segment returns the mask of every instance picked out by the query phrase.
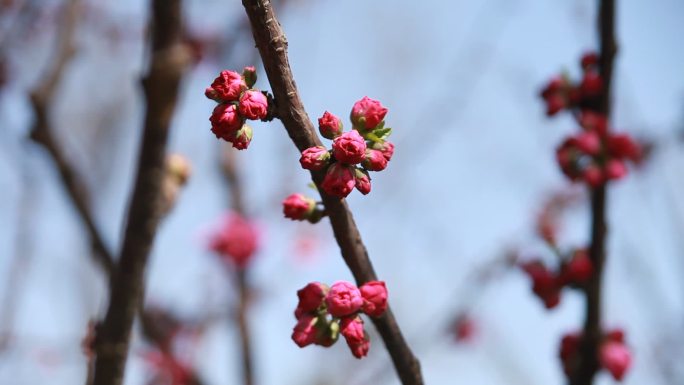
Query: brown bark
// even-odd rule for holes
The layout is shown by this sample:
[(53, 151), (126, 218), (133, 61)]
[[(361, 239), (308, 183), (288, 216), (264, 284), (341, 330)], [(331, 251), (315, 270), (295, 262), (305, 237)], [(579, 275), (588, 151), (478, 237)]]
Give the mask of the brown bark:
[(143, 298), (145, 268), (163, 210), (162, 189), (165, 171), (165, 154), (169, 128), (176, 102), (181, 76), (189, 60), (189, 54), (181, 42), (181, 17), (182, 9), (180, 0), (153, 0), (151, 12), (152, 22), (152, 52), (149, 72), (142, 81), (147, 107), (137, 172), (118, 266), (111, 278), (110, 300), (106, 316), (97, 336), (95, 370), (93, 383), (99, 385), (118, 385), (122, 383), (133, 320)]
[[(592, 215), (589, 254), (594, 266), (594, 273), (585, 288), (586, 300), (586, 316), (583, 329), (583, 337), (580, 349), (580, 361), (570, 380), (570, 385), (592, 385), (596, 373), (600, 368), (598, 356), (602, 335), (601, 312), (602, 281), (606, 255), (606, 238), (607, 234), (606, 209), (607, 185), (605, 184), (591, 191), (591, 207)], [(599, 104), (599, 112), (604, 114), (609, 120), (611, 109), (611, 88), (614, 58), (617, 48), (615, 33), (615, 0), (599, 0), (598, 27), (600, 38), (600, 72), (604, 87)]]
[[(321, 144), (313, 125), (304, 108), (298, 93), (289, 64), (287, 53), (287, 41), (269, 0), (243, 0), (243, 4), (250, 20), (255, 41), (263, 62), (276, 102), (276, 115), (283, 123), (291, 139), (300, 151)], [(353, 218), (352, 214), (344, 200), (327, 195), (319, 188), (324, 206), (330, 219), (334, 234), (344, 259), (359, 285), (377, 278), (367, 252)], [(389, 308), (383, 317), (373, 319), (374, 324), (382, 337), (402, 383), (415, 385), (423, 383), (420, 366), (406, 342), (393, 315)], [(322, 172), (312, 172), (313, 180), (319, 187), (323, 177)]]

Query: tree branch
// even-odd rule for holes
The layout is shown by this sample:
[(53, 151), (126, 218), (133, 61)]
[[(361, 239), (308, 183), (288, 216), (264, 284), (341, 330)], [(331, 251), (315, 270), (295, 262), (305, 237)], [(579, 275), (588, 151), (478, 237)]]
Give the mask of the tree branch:
[(111, 279), (110, 301), (106, 316), (97, 336), (94, 385), (118, 385), (122, 383), (131, 330), (135, 314), (143, 298), (145, 268), (163, 210), (162, 189), (165, 172), (165, 154), (169, 128), (176, 102), (181, 76), (189, 61), (189, 53), (181, 43), (181, 0), (153, 0), (151, 12), (152, 18), (152, 53), (149, 73), (142, 81), (147, 105), (141, 149), (139, 157), (137, 175), (128, 214), (119, 264)]
[[(243, 0), (243, 4), (250, 20), (255, 41), (260, 53), (277, 105), (277, 115), (283, 123), (291, 139), (300, 151), (313, 146), (322, 145), (300, 99), (289, 64), (287, 53), (287, 41), (269, 0)], [(377, 278), (352, 215), (345, 201), (338, 198), (327, 195), (319, 188), (336, 239), (344, 259), (359, 285)], [(407, 344), (390, 309), (382, 317), (372, 319), (390, 354), (396, 370), (403, 384), (419, 385), (423, 383), (419, 362), (414, 356)], [(312, 172), (312, 179), (319, 187), (323, 178), (323, 172)]]
[(67, 64), (75, 52), (74, 39), (80, 0), (70, 0), (65, 11), (65, 19), (58, 34), (57, 41), (58, 47), (54, 62), (40, 82), (30, 93), (30, 97), (35, 119), (31, 132), (31, 139), (45, 148), (50, 156), (59, 174), (62, 183), (71, 201), (84, 224), (89, 235), (94, 253), (91, 254), (95, 260), (105, 271), (109, 275), (113, 271), (114, 259), (97, 228), (95, 221), (89, 206), (89, 196), (82, 180), (54, 138), (54, 131), (49, 118), (49, 109), (58, 84), (62, 77)]
[[(600, 367), (598, 356), (602, 336), (601, 313), (601, 293), (603, 273), (606, 256), (605, 246), (607, 233), (606, 210), (607, 183), (591, 191), (591, 208), (592, 212), (591, 229), (591, 240), (589, 250), (589, 255), (594, 265), (594, 272), (585, 289), (587, 299), (586, 304), (586, 316), (584, 325), (582, 342), (580, 348), (580, 362), (570, 381), (570, 385), (589, 385), (593, 383), (594, 376)], [(611, 88), (614, 58), (617, 48), (615, 33), (615, 0), (599, 0), (598, 27), (600, 34), (600, 72), (603, 83), (603, 91), (599, 105), (599, 112), (604, 114), (609, 120), (611, 109)]]
[[(248, 279), (248, 273), (249, 267), (242, 269), (236, 269), (235, 274), (239, 295), (237, 310), (237, 316), (238, 328), (241, 341), (241, 357), (243, 381), (244, 385), (254, 385), (254, 373), (253, 354), (251, 341), (249, 324), (247, 316), (251, 294), (251, 290)], [(243, 199), (243, 192), (241, 180), (236, 163), (236, 150), (226, 147), (225, 148), (222, 161), (222, 169), (225, 180), (230, 192), (231, 204), (231, 208), (242, 216), (246, 216), (246, 210)]]

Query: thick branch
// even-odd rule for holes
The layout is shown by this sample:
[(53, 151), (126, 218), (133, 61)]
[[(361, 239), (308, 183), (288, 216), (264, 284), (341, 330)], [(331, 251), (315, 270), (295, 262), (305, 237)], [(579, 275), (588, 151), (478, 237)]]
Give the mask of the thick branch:
[[(320, 141), (300, 99), (289, 64), (286, 37), (275, 15), (270, 0), (242, 0), (250, 21), (255, 41), (260, 53), (277, 105), (277, 115), (283, 123), (291, 139), (300, 151), (312, 146), (321, 145)], [(319, 188), (336, 239), (344, 259), (359, 285), (377, 278), (351, 213), (345, 201), (326, 194)], [(403, 384), (423, 384), (419, 362), (414, 356), (403, 337), (392, 313), (389, 308), (385, 315), (372, 320), (381, 335), (390, 354), (397, 372)], [(311, 177), (319, 187), (324, 175), (319, 172), (313, 172)]]
[[(591, 231), (591, 240), (589, 250), (589, 254), (594, 266), (594, 272), (585, 289), (587, 299), (586, 306), (586, 315), (583, 333), (583, 338), (580, 352), (581, 356), (579, 364), (570, 381), (571, 385), (591, 385), (595, 375), (599, 368), (598, 353), (602, 336), (601, 313), (601, 303), (602, 281), (606, 255), (605, 247), (607, 230), (606, 215), (606, 206), (607, 184), (594, 189), (591, 194), (591, 208), (592, 212)], [(614, 57), (617, 50), (615, 35), (615, 0), (599, 0), (598, 28), (600, 32), (600, 69), (604, 87), (599, 106), (600, 112), (610, 119), (611, 103), (611, 88)]]
[(161, 191), (164, 179), (165, 155), (169, 127), (175, 106), (182, 73), (189, 60), (189, 54), (181, 43), (181, 0), (153, 0), (151, 12), (152, 18), (152, 52), (149, 74), (142, 80), (147, 106), (138, 169), (128, 215), (119, 264), (111, 280), (110, 301), (106, 316), (97, 338), (94, 385), (118, 385), (122, 383), (131, 330), (135, 314), (143, 298), (145, 268), (163, 209)]

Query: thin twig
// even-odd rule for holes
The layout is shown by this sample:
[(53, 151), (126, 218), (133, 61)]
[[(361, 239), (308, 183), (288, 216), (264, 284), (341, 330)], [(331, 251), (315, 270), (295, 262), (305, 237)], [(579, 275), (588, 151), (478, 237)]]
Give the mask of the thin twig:
[[(601, 295), (603, 271), (606, 257), (605, 247), (607, 230), (606, 217), (606, 205), (607, 185), (603, 184), (592, 191), (591, 200), (592, 219), (591, 224), (591, 241), (589, 249), (589, 255), (594, 265), (594, 272), (585, 289), (586, 297), (586, 316), (584, 325), (582, 342), (580, 348), (580, 360), (576, 370), (571, 377), (570, 385), (591, 385), (595, 375), (599, 369), (598, 352), (602, 335), (601, 318)], [(603, 91), (599, 105), (599, 112), (605, 114), (606, 118), (610, 118), (611, 102), (611, 87), (613, 68), (613, 63), (617, 48), (615, 37), (615, 0), (599, 0), (598, 25), (600, 36), (600, 72), (603, 83)]]
[(152, 51), (149, 73), (142, 81), (147, 105), (142, 142), (138, 164), (138, 169), (128, 215), (119, 264), (112, 277), (110, 299), (106, 316), (97, 336), (94, 385), (118, 385), (122, 383), (133, 320), (143, 298), (145, 268), (163, 210), (162, 189), (164, 180), (165, 154), (169, 129), (178, 94), (181, 76), (190, 59), (188, 50), (181, 42), (182, 34), (181, 19), (182, 9), (180, 0), (153, 0), (151, 12), (152, 20)]
[(46, 149), (59, 173), (60, 179), (72, 203), (76, 209), (88, 232), (94, 252), (91, 254), (97, 263), (103, 267), (107, 274), (111, 274), (114, 264), (114, 259), (99, 232), (89, 206), (89, 197), (84, 183), (79, 176), (75, 168), (67, 158), (55, 139), (54, 132), (49, 116), (49, 109), (58, 84), (62, 77), (67, 64), (75, 52), (74, 40), (80, 0), (70, 0), (65, 10), (65, 19), (57, 38), (57, 50), (53, 65), (49, 68), (39, 84), (30, 92), (30, 97), (35, 119), (31, 132), (31, 138)]
[[(247, 316), (251, 294), (251, 290), (248, 279), (249, 267), (242, 269), (235, 269), (235, 275), (238, 288), (239, 296), (237, 308), (237, 316), (238, 328), (241, 341), (241, 358), (243, 382), (244, 385), (254, 385), (254, 373), (253, 354), (251, 340), (251, 335)], [(222, 165), (223, 174), (229, 189), (232, 210), (242, 216), (246, 216), (246, 209), (244, 205), (242, 184), (240, 176), (237, 169), (236, 150), (226, 147), (223, 154)]]
[[(287, 54), (287, 41), (269, 0), (242, 0), (250, 21), (255, 41), (260, 53), (277, 105), (277, 115), (283, 123), (291, 139), (300, 151), (312, 146), (321, 145), (321, 141), (316, 134), (312, 123), (303, 106), (294, 81)], [(321, 192), (322, 200), (330, 219), (334, 234), (341, 251), (342, 256), (359, 285), (377, 278), (352, 215), (345, 201)], [(384, 315), (373, 319), (374, 324), (382, 337), (403, 385), (410, 384), (414, 385), (423, 384), (420, 365), (407, 344), (390, 309)], [(322, 172), (312, 172), (312, 179), (319, 187), (324, 176)]]

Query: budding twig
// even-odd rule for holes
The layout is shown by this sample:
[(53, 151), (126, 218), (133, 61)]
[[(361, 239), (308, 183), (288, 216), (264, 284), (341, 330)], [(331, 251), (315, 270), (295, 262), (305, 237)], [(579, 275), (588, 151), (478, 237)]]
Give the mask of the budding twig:
[[(254, 369), (252, 348), (249, 325), (247, 318), (247, 314), (249, 306), (250, 292), (250, 288), (248, 280), (248, 268), (243, 269), (236, 269), (236, 277), (239, 293), (239, 301), (237, 311), (237, 315), (238, 327), (241, 340), (242, 365), (243, 385), (254, 385)], [(231, 208), (244, 217), (246, 211), (244, 206), (242, 185), (235, 158), (235, 150), (231, 148), (226, 148), (224, 154), (222, 161), (222, 166), (223, 174), (230, 192), (231, 202)]]
[[(321, 141), (316, 134), (312, 123), (304, 108), (294, 81), (287, 54), (287, 40), (274, 12), (270, 0), (243, 0), (243, 4), (250, 21), (255, 41), (260, 53), (268, 79), (277, 103), (277, 115), (284, 125), (290, 137), (300, 152), (310, 147), (321, 145)], [(325, 194), (319, 187), (324, 205), (330, 219), (334, 234), (344, 259), (351, 271), (358, 285), (377, 279), (366, 249), (351, 213), (345, 201)], [(419, 385), (423, 383), (420, 365), (407, 344), (390, 309), (381, 317), (372, 319), (382, 337), (403, 385)], [(323, 177), (323, 172), (311, 172), (315, 184), (320, 187)]]
[[(607, 228), (606, 219), (606, 202), (607, 184), (602, 184), (598, 187), (594, 188), (591, 194), (591, 208), (592, 212), (591, 229), (591, 238), (589, 254), (595, 270), (584, 290), (587, 298), (586, 307), (586, 314), (582, 342), (580, 349), (581, 356), (579, 364), (570, 379), (570, 385), (590, 385), (596, 373), (599, 369), (598, 352), (602, 334), (601, 321), (601, 292), (602, 278), (605, 261), (605, 245)], [(609, 120), (611, 107), (611, 86), (614, 56), (617, 50), (615, 34), (615, 0), (599, 0), (598, 27), (600, 35), (600, 74), (603, 81), (603, 90), (599, 103), (599, 112), (604, 114)]]
[(142, 142), (138, 164), (138, 169), (128, 215), (119, 264), (111, 278), (110, 300), (106, 316), (97, 336), (95, 369), (93, 383), (99, 385), (120, 385), (122, 382), (133, 320), (143, 298), (145, 268), (163, 209), (162, 191), (165, 172), (165, 154), (169, 128), (176, 102), (181, 76), (189, 61), (189, 54), (182, 44), (181, 15), (182, 9), (180, 0), (153, 0), (151, 9), (152, 21), (152, 52), (149, 72), (142, 82), (147, 105)]

